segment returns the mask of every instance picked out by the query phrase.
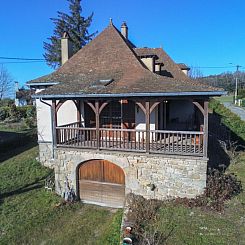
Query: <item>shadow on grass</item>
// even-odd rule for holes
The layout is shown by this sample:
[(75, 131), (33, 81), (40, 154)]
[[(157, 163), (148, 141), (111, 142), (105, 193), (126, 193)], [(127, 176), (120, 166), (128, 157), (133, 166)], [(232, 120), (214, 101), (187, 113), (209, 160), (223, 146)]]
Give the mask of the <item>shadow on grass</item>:
[(14, 146), (10, 148), (4, 152), (0, 152), (0, 163), (6, 160), (15, 156), (19, 154), (36, 146), (37, 146), (37, 141), (36, 143), (33, 139), (33, 141), (31, 141), (23, 145), (18, 147), (14, 147)]
[(1, 193), (0, 194), (0, 206), (3, 203), (5, 198), (21, 194), (34, 190), (39, 189), (44, 187), (44, 181), (49, 175), (50, 177), (50, 173), (49, 173), (38, 180), (34, 182), (27, 184), (15, 190), (7, 192)]
[(30, 129), (20, 132), (12, 132), (0, 131), (0, 163), (3, 161), (8, 159), (29, 149), (37, 145), (37, 138), (36, 129)]

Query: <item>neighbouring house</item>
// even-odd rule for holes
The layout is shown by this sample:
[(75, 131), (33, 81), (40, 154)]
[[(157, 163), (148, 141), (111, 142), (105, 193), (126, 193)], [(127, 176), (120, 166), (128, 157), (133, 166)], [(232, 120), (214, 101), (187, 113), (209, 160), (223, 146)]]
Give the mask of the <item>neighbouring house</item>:
[(28, 82), (29, 86), (37, 90), (34, 96), (36, 100), (39, 150), (39, 159), (43, 165), (54, 168), (56, 192), (62, 196), (68, 188), (73, 188), (78, 197), (85, 202), (116, 207), (123, 207), (127, 193), (134, 193), (149, 198), (165, 199), (171, 197), (186, 197), (191, 198), (202, 193), (206, 185), (206, 175), (208, 156), (207, 150), (208, 134), (208, 102), (210, 97), (225, 94), (219, 89), (204, 85), (192, 80), (184, 73), (189, 68), (177, 65), (162, 48), (137, 48), (128, 38), (128, 28), (125, 22), (121, 27), (121, 32), (110, 22), (109, 26), (92, 41), (71, 57), (69, 36), (66, 32), (61, 40), (62, 46), (62, 59), (63, 65), (55, 72)]
[(15, 94), (15, 105), (20, 107), (23, 106), (29, 105), (33, 105), (34, 100), (33, 100), (31, 96), (36, 92), (33, 90), (23, 88), (19, 88), (18, 86), (18, 82), (16, 82), (15, 87), (16, 85)]

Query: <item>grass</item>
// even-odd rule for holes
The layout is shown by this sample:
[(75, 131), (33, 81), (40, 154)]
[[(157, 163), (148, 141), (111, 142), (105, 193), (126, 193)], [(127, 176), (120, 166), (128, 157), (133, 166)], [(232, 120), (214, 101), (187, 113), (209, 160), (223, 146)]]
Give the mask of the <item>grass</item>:
[[(18, 147), (11, 152), (6, 152), (4, 156), (5, 161), (0, 162), (0, 244), (68, 244), (115, 245), (119, 244), (120, 238), (120, 230), (122, 211), (97, 207), (90, 205), (86, 205), (79, 202), (71, 205), (61, 205), (57, 207), (62, 201), (60, 197), (50, 192), (44, 190), (44, 180), (48, 175), (53, 174), (51, 170), (43, 167), (35, 160), (38, 151), (37, 147), (21, 152)], [(159, 210), (159, 218), (157, 223), (149, 224), (148, 230), (151, 234), (155, 228), (164, 234), (167, 239), (165, 244), (171, 245), (186, 244), (194, 245), (245, 244), (245, 193), (243, 192), (228, 202), (227, 201), (224, 213), (220, 213), (201, 210), (200, 208), (187, 208), (180, 205), (166, 204)], [(234, 172), (245, 187), (245, 153), (241, 153), (239, 160), (235, 164), (231, 164), (227, 171)], [(14, 152), (16, 156), (12, 157)]]
[[(245, 244), (245, 193), (243, 192), (233, 198), (225, 204), (225, 209), (223, 213), (219, 213), (200, 209), (201, 208), (188, 208), (181, 205), (166, 203), (162, 205), (158, 214), (158, 219), (149, 224), (148, 228), (146, 229), (151, 235), (156, 230), (163, 234), (166, 238), (166, 242), (162, 244), (175, 245), (189, 244), (192, 245), (228, 245), (233, 244), (231, 245)], [(235, 174), (245, 187), (245, 153), (241, 153), (239, 160), (236, 164), (231, 165), (227, 171)]]
[(4, 121), (0, 121), (0, 131), (12, 132), (16, 132), (21, 133), (28, 131), (27, 127), (25, 126), (23, 121), (19, 122), (11, 123), (7, 123)]
[(122, 214), (121, 210), (116, 211), (112, 209), (102, 208), (90, 205), (86, 205), (79, 202), (73, 204), (56, 206), (63, 201), (61, 198), (53, 193), (44, 190), (44, 180), (48, 175), (53, 174), (51, 170), (43, 167), (35, 160), (37, 153), (37, 146), (5, 161), (0, 164), (0, 233), (0, 244), (83, 244), (100, 245), (102, 240), (104, 244), (112, 245), (119, 243), (120, 235), (120, 227)]
[(227, 102), (231, 102), (232, 104), (234, 97), (234, 95), (226, 95), (228, 96), (215, 97), (215, 99), (222, 103)]

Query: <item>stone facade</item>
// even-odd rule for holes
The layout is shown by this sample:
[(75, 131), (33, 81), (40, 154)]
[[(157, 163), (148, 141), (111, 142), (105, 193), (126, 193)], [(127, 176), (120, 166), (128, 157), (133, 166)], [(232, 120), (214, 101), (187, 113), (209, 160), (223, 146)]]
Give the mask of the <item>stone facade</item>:
[(43, 165), (50, 168), (54, 168), (54, 155), (52, 142), (39, 142), (39, 160), (42, 164)]
[(78, 183), (77, 173), (80, 165), (81, 164), (86, 161), (96, 159), (102, 159), (107, 160), (117, 165), (122, 168), (125, 174), (125, 194), (132, 193), (144, 196), (146, 198), (164, 199), (174, 197), (185, 197), (192, 198), (202, 193), (206, 185), (206, 179), (207, 159), (198, 157), (174, 156), (132, 153), (107, 151), (85, 150), (76, 149), (60, 148), (54, 150), (54, 159), (50, 160), (50, 156), (52, 155), (51, 146), (40, 145), (40, 162), (46, 166), (53, 167), (55, 171), (56, 191), (58, 194), (63, 195), (65, 188), (65, 182), (67, 178), (70, 184), (78, 194), (77, 182)]

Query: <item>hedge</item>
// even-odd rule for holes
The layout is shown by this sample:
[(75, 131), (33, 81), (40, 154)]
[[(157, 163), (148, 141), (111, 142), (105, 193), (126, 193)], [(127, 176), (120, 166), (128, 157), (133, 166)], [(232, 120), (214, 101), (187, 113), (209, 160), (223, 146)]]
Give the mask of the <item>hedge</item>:
[(4, 106), (0, 107), (0, 121), (4, 121), (5, 119), (9, 119), (9, 118), (15, 121), (19, 121), (24, 118), (35, 118), (35, 107), (31, 105), (21, 107), (17, 107), (14, 105), (10, 105), (12, 106)]
[(221, 122), (231, 130), (239, 137), (243, 140), (245, 141), (245, 121), (241, 120), (241, 118), (235, 114), (233, 113), (222, 104), (218, 101), (214, 99), (212, 99), (209, 104), (209, 107), (214, 110), (213, 111), (221, 116)]

